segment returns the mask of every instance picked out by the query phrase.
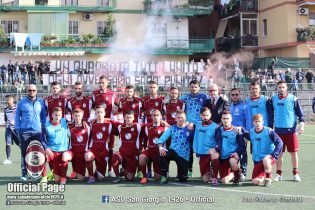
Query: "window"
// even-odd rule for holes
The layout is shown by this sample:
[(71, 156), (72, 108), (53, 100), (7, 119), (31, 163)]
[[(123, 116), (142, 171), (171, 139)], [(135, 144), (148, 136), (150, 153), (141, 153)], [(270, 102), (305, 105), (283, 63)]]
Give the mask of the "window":
[(48, 0), (35, 0), (35, 5), (48, 5)]
[(315, 26), (315, 13), (309, 13), (309, 25), (311, 26)]
[(104, 35), (104, 32), (106, 28), (106, 21), (97, 21), (97, 35), (100, 36), (100, 35)]
[(8, 34), (13, 33), (17, 33), (19, 30), (19, 23), (18, 21), (6, 20), (2, 20), (1, 23), (2, 28), (4, 29), (4, 33)]
[(250, 35), (257, 35), (257, 20), (251, 19), (243, 19), (243, 36)]
[(66, 6), (78, 6), (78, 0), (61, 0), (61, 5)]
[(264, 19), (263, 22), (263, 36), (266, 37), (267, 35), (267, 19)]
[(155, 23), (153, 23), (151, 27), (151, 31), (150, 29), (152, 35), (159, 36), (166, 36), (167, 32), (167, 24), (164, 22), (161, 23), (159, 22)]
[(78, 36), (79, 34), (79, 21), (69, 21), (69, 35), (74, 36)]
[(97, 5), (100, 6), (109, 6), (109, 0), (97, 0)]
[(6, 6), (13, 5), (18, 5), (19, 4), (19, 0), (4, 1), (1, 2), (1, 0), (0, 1), (0, 6), (1, 4)]

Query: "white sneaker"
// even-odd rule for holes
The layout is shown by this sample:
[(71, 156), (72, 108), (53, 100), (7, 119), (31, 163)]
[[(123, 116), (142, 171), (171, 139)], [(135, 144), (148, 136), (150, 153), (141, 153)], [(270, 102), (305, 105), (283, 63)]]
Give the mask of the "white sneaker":
[(280, 181), (284, 180), (283, 179), (282, 175), (276, 174), (276, 177), (274, 179), (275, 182)]
[(242, 172), (240, 175), (240, 181), (243, 182), (244, 182), (246, 178), (244, 174)]
[(295, 174), (294, 177), (293, 177), (295, 182), (301, 182), (301, 178), (300, 178), (299, 174)]
[(113, 169), (111, 169), (108, 173), (109, 177), (115, 178), (116, 176), (116, 175)]
[(3, 164), (7, 165), (8, 164), (12, 164), (12, 161), (8, 159), (7, 158), (4, 162), (3, 160)]

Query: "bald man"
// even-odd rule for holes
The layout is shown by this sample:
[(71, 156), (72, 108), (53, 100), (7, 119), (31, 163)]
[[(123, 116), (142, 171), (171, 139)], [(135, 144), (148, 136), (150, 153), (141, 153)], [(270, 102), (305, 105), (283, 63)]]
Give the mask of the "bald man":
[(42, 99), (37, 97), (37, 88), (35, 84), (30, 84), (27, 89), (27, 97), (22, 98), (17, 105), (15, 117), (15, 128), (19, 137), (21, 148), (21, 168), (22, 172), (21, 181), (25, 181), (28, 179), (27, 175), (27, 171), (25, 161), (26, 150), (31, 140), (40, 140), (41, 135), (42, 131), (45, 127), (46, 119), (46, 114), (47, 116), (45, 105)]
[(210, 98), (206, 100), (205, 105), (205, 107), (207, 107), (210, 109), (211, 113), (211, 120), (216, 123), (218, 124), (221, 123), (221, 119), (223, 111), (228, 110), (229, 110), (229, 104), (227, 99), (223, 95), (219, 95), (219, 89), (217, 84), (211, 84), (208, 89)]

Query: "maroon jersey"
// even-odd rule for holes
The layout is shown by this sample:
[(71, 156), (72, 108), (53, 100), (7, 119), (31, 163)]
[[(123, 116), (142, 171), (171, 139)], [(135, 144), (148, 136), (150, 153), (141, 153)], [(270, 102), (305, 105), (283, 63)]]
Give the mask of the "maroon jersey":
[(139, 123), (134, 123), (129, 127), (128, 127), (124, 124), (112, 121), (113, 126), (115, 126), (115, 131), (116, 135), (119, 135), (119, 152), (123, 154), (123, 155), (132, 156), (136, 156), (139, 154), (139, 150), (142, 142), (140, 142), (141, 126)]
[(118, 112), (122, 112), (124, 116), (127, 111), (132, 111), (134, 112), (134, 116), (135, 118), (134, 122), (136, 122), (136, 123), (140, 121), (140, 117), (142, 105), (142, 100), (140, 98), (136, 97), (134, 97), (132, 101), (128, 101), (126, 97), (121, 99), (120, 98), (118, 105)]
[(178, 100), (175, 102), (171, 102), (171, 101), (164, 104), (164, 108), (165, 118), (166, 122), (170, 125), (175, 125), (176, 123), (176, 112), (179, 110), (185, 110), (185, 105), (184, 101)]
[(152, 111), (157, 109), (158, 110), (162, 113), (163, 109), (163, 103), (164, 97), (158, 96), (160, 97), (154, 98), (154, 99), (149, 96), (146, 96), (142, 98), (143, 104), (143, 108), (142, 108), (144, 113), (146, 117), (145, 123), (152, 123), (152, 120), (151, 115)]
[(48, 116), (50, 121), (54, 120), (53, 119), (52, 115), (55, 107), (60, 107), (62, 110), (62, 118), (65, 118), (65, 110), (67, 103), (67, 98), (61, 95), (57, 98), (54, 98), (51, 96), (46, 97), (45, 99), (45, 103), (47, 111)]
[[(83, 120), (87, 121), (88, 120), (90, 116), (90, 112), (92, 107), (92, 102), (90, 98), (91, 97), (85, 96), (84, 95), (81, 99), (77, 100), (79, 99), (75, 96), (73, 97), (72, 97), (68, 100), (67, 107), (71, 113), (76, 109), (79, 108), (83, 110), (84, 112), (83, 116)], [(71, 118), (72, 120), (72, 115)]]
[(109, 137), (112, 131), (112, 124), (108, 121), (103, 122), (105, 123), (99, 123), (96, 121), (92, 123), (91, 128), (91, 140), (89, 146), (89, 148), (92, 152), (97, 154), (98, 155), (102, 155), (107, 156), (108, 154), (108, 150), (113, 148), (114, 146), (114, 142), (109, 140), (111, 139)]
[(92, 93), (92, 99), (93, 107), (95, 108), (96, 106), (104, 104), (105, 106), (106, 118), (111, 118), (112, 116), (112, 110), (115, 103), (117, 103), (117, 98), (114, 92), (107, 90), (108, 91), (104, 93), (100, 90), (97, 90)]
[(159, 126), (155, 126), (152, 124), (147, 125), (144, 129), (145, 135), (147, 138), (147, 145), (144, 145), (148, 148), (156, 148), (158, 149), (157, 141), (158, 139), (164, 132), (167, 128), (164, 124), (161, 123)]
[(88, 146), (90, 131), (90, 127), (83, 128), (85, 127), (82, 126), (78, 127), (73, 123), (69, 123), (68, 126), (69, 131), (70, 135), (70, 148), (72, 152), (82, 153), (88, 150)]

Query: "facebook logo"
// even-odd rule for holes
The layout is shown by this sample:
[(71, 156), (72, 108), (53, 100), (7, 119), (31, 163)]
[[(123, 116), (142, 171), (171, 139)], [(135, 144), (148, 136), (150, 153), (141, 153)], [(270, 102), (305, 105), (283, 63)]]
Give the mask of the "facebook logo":
[(109, 203), (109, 196), (107, 195), (103, 195), (102, 198), (102, 203)]

